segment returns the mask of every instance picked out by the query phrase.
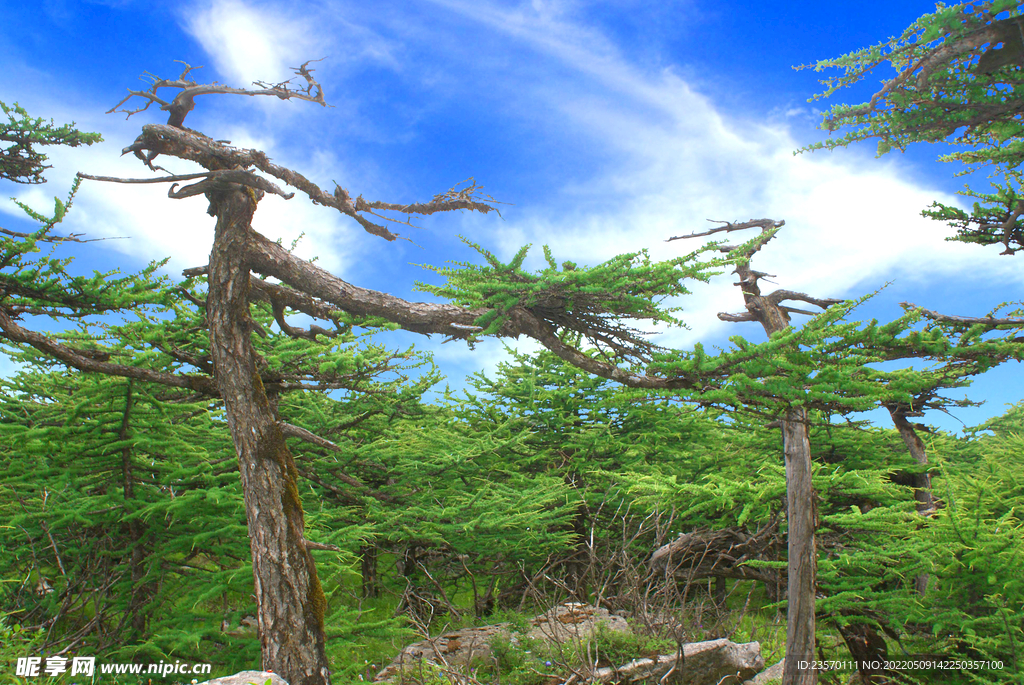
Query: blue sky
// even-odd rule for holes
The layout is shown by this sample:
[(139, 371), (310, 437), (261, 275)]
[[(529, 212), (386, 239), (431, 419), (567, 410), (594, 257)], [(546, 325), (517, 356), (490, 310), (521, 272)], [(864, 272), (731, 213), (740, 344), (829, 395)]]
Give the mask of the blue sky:
[[(949, 230), (918, 215), (932, 200), (963, 203), (955, 194), (967, 179), (952, 177), (957, 168), (934, 160), (944, 149), (925, 145), (875, 160), (873, 144), (793, 156), (794, 149), (821, 139), (819, 102), (808, 103), (825, 75), (790, 67), (834, 57), (898, 34), (935, 4), (900, 0), (841, 3), (805, 2), (550, 2), (436, 1), (284, 3), (237, 0), (167, 3), (46, 1), (7, 4), (0, 36), (0, 99), (21, 104), (34, 114), (102, 133), (106, 142), (86, 149), (52, 151), (48, 185), (28, 187), (1, 182), (0, 196), (15, 196), (43, 210), (64, 193), (76, 171), (138, 178), (148, 173), (135, 158), (119, 156), (145, 123), (165, 121), (157, 110), (132, 117), (105, 114), (146, 71), (170, 78), (180, 74), (179, 59), (199, 67), (195, 79), (239, 86), (288, 79), (291, 65), (323, 57), (315, 66), (331, 109), (298, 102), (232, 97), (201, 97), (187, 125), (239, 146), (256, 147), (327, 188), (335, 181), (355, 195), (395, 202), (424, 201), (471, 176), (502, 203), (502, 216), (438, 215), (392, 228), (415, 241), (390, 243), (366, 234), (347, 218), (301, 199), (268, 198), (261, 203), (255, 227), (287, 243), (304, 231), (298, 251), (350, 282), (412, 299), (429, 297), (412, 291), (415, 280), (438, 280), (415, 265), (477, 259), (457, 238), (462, 234), (506, 258), (527, 242), (535, 245), (532, 265), (539, 266), (541, 244), (549, 244), (558, 258), (591, 265), (623, 252), (648, 248), (657, 257), (676, 256), (696, 247), (664, 238), (708, 228), (707, 220), (785, 219), (785, 230), (759, 257), (755, 268), (778, 275), (779, 287), (832, 297), (856, 297), (893, 282), (862, 310), (861, 318), (895, 319), (904, 300), (948, 313), (981, 315), (1005, 300), (1019, 299), (1024, 272), (1019, 258), (999, 257), (999, 250), (942, 241)], [(85, 183), (64, 226), (67, 231), (129, 238), (93, 244), (79, 252), (80, 269), (133, 269), (169, 256), (168, 274), (206, 263), (213, 227), (203, 199), (169, 200), (163, 187)], [(721, 344), (736, 333), (760, 339), (754, 326), (721, 323), (714, 314), (743, 308), (732, 278), (725, 274), (681, 302), (689, 329), (668, 331), (660, 342), (681, 347)], [(506, 355), (497, 340), (469, 349), (399, 332), (391, 340), (430, 349), (454, 387), (470, 372), (492, 367)], [(1015, 364), (992, 371), (968, 392), (987, 405), (955, 414), (970, 426), (1018, 401), (1022, 375)], [(891, 72), (885, 72), (833, 97), (834, 102), (863, 102)], [(6, 228), (28, 230), (13, 203), (0, 203), (0, 221)], [(925, 420), (954, 431), (960, 421), (938, 415)], [(984, 172), (971, 183), (984, 188)]]

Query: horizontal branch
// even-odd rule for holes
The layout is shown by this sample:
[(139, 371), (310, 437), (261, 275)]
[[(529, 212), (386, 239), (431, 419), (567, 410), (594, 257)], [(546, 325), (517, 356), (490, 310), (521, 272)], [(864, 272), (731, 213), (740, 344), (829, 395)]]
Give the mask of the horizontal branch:
[(78, 370), (135, 379), (198, 392), (215, 397), (220, 396), (213, 378), (188, 374), (166, 373), (140, 367), (130, 366), (103, 361), (84, 351), (79, 351), (57, 342), (39, 333), (23, 328), (11, 319), (3, 308), (0, 308), (0, 327), (4, 337), (14, 342), (26, 344)]
[[(791, 300), (796, 300), (805, 302), (826, 309), (830, 306), (845, 302), (846, 300), (834, 298), (816, 298), (803, 293), (787, 290), (777, 290), (766, 296), (766, 299), (774, 304), (779, 304), (784, 301)], [(799, 310), (791, 310), (800, 313), (810, 313)], [(789, 308), (782, 307), (784, 310)]]
[[(77, 172), (77, 177), (84, 179), (125, 184), (146, 184), (172, 182), (168, 195), (171, 199), (181, 199), (202, 194), (220, 184), (231, 183), (239, 184), (290, 199), (294, 197), (294, 193), (285, 193), (280, 187), (268, 180), (249, 171), (241, 169), (219, 169), (206, 172), (178, 175), (171, 175), (145, 179), (134, 179), (94, 175)], [(183, 187), (181, 190), (177, 190), (178, 182), (197, 179), (204, 179), (197, 183)]]
[(716, 317), (721, 321), (732, 322), (749, 322), (758, 320), (756, 316), (749, 312), (734, 314), (731, 313), (719, 312)]
[(902, 302), (900, 304), (904, 310), (915, 310), (919, 311), (927, 318), (934, 321), (942, 323), (951, 323), (969, 325), (975, 325), (979, 324), (993, 326), (1024, 326), (1024, 318), (996, 318), (991, 316), (979, 317), (968, 317), (943, 314), (917, 306), (912, 303)]
[(730, 222), (708, 219), (707, 221), (715, 223), (722, 223), (726, 225), (702, 232), (696, 232), (686, 235), (670, 237), (666, 242), (697, 237), (704, 237), (722, 232), (729, 232), (746, 229), (757, 226), (765, 230), (769, 228), (777, 228), (783, 226), (785, 221), (775, 221), (768, 219), (752, 220), (745, 222)]
[[(476, 321), (489, 310), (483, 309), (469, 309), (453, 305), (407, 301), (389, 294), (352, 285), (311, 263), (297, 257), (266, 237), (254, 231), (248, 243), (250, 268), (263, 275), (275, 277), (297, 290), (336, 306), (352, 315), (379, 317), (397, 324), (405, 330), (426, 335), (438, 334), (467, 340), (478, 328)], [(666, 378), (631, 373), (613, 364), (596, 359), (561, 341), (552, 325), (519, 306), (509, 312), (507, 323), (497, 332), (499, 336), (516, 338), (525, 335), (540, 342), (559, 357), (590, 373), (633, 387), (656, 389), (665, 389), (697, 387), (697, 383), (688, 377)]]
[(0, 234), (3, 234), (19, 238), (30, 238), (39, 241), (55, 243), (66, 242), (88, 243), (116, 239), (128, 239), (124, 236), (96, 238), (92, 239), (81, 239), (78, 237), (85, 234), (70, 234), (67, 236), (50, 236), (45, 234), (45, 230), (34, 233), (26, 233), (0, 228)]
[(307, 550), (324, 550), (328, 551), (341, 552), (341, 548), (335, 545), (315, 542), (303, 539), (303, 541)]
[(376, 209), (391, 209), (405, 213), (429, 214), (460, 209), (469, 209), (486, 213), (495, 209), (488, 203), (479, 201), (474, 193), (479, 188), (474, 184), (461, 190), (453, 189), (436, 197), (429, 203), (402, 205), (365, 201), (360, 197), (353, 201), (347, 191), (339, 186), (331, 194), (325, 191), (300, 173), (273, 163), (262, 151), (237, 148), (214, 140), (197, 132), (168, 125), (148, 124), (133, 144), (123, 149), (124, 154), (133, 153), (149, 165), (157, 155), (164, 154), (193, 161), (209, 168), (235, 167), (241, 169), (253, 167), (301, 191), (316, 204), (331, 207), (355, 220), (368, 232), (391, 241), (400, 237), (383, 226), (369, 221), (358, 212)]

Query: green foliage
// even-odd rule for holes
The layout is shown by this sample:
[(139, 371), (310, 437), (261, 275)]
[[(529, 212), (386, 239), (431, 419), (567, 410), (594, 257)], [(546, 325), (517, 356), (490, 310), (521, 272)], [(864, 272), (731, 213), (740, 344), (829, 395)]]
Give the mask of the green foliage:
[(845, 73), (822, 82), (827, 90), (811, 100), (830, 96), (841, 88), (857, 83), (878, 66), (888, 61), (899, 75), (888, 80), (869, 102), (857, 106), (837, 105), (825, 114), (821, 128), (829, 130), (851, 129), (842, 137), (810, 145), (800, 151), (835, 147), (877, 137), (879, 157), (895, 148), (903, 151), (911, 143), (947, 141), (965, 149), (939, 158), (943, 161), (955, 161), (970, 165), (995, 165), (1005, 180), (994, 195), (967, 190), (963, 194), (985, 201), (969, 215), (955, 208), (937, 203), (923, 215), (948, 222), (959, 230), (953, 240), (985, 245), (1002, 243), (1008, 255), (1024, 246), (1020, 213), (1024, 206), (1017, 199), (1022, 176), (1017, 168), (1024, 159), (1024, 132), (1019, 113), (1024, 94), (1024, 32), (1019, 3), (1013, 0), (996, 0), (939, 6), (936, 12), (922, 16), (897, 38), (835, 58), (808, 65), (819, 71), (830, 68), (841, 68)]
[[(0, 615), (0, 685), (22, 685), (23, 679), (14, 675), (13, 669), (18, 657), (36, 653), (44, 640), (45, 636), (42, 630), (36, 631), (26, 631), (20, 624), (11, 622), (8, 616)], [(6, 578), (4, 582), (14, 582)], [(1, 544), (4, 538), (0, 538)], [(2, 545), (0, 551), (3, 551)]]
[(1024, 523), (1021, 516), (1021, 503), (1024, 496), (1024, 413), (1019, 403), (1003, 416), (983, 424), (973, 433), (978, 438), (961, 444), (956, 460), (945, 463), (935, 491), (946, 503), (930, 532), (933, 543), (936, 582), (929, 592), (919, 620), (952, 650), (979, 659), (1004, 661), (1005, 671), (967, 673), (971, 683), (1024, 683), (1021, 647), (1024, 643), (1024, 581), (1018, 571), (1024, 559)]
[(974, 202), (970, 214), (959, 208), (935, 202), (921, 213), (925, 217), (943, 221), (957, 230), (957, 235), (947, 239), (982, 245), (1000, 244), (1004, 246), (1002, 254), (1013, 255), (1024, 243), (1024, 221), (1021, 217), (1022, 198), (1017, 190), (1021, 184), (1020, 173), (1011, 170), (1006, 173), (1011, 181), (1004, 185), (993, 183), (996, 193), (982, 193), (967, 188), (959, 193), (982, 202)]
[(563, 262), (561, 271), (549, 249), (544, 248), (547, 267), (531, 275), (521, 268), (530, 246), (524, 246), (507, 265), (479, 245), (462, 239), (486, 258), (487, 266), (455, 262), (455, 268), (425, 267), (446, 277), (446, 285), (440, 287), (417, 282), (417, 289), (446, 298), (466, 307), (486, 309), (474, 323), (482, 329), (478, 335), (497, 335), (516, 307), (524, 308), (560, 329), (582, 335), (596, 344), (603, 344), (618, 353), (626, 353), (620, 343), (642, 343), (642, 334), (619, 323), (623, 320), (647, 320), (679, 325), (683, 323), (672, 315), (678, 308), (662, 308), (658, 305), (664, 298), (686, 294), (684, 279), (708, 280), (725, 261), (718, 259), (702, 262), (695, 260), (700, 254), (714, 248), (710, 246), (689, 255), (653, 263), (646, 251), (620, 255), (594, 267), (578, 267), (570, 262)]
[[(20, 183), (44, 183), (43, 172), (51, 166), (45, 164), (47, 157), (36, 148), (40, 146), (63, 145), (71, 147), (91, 144), (103, 140), (99, 134), (81, 132), (74, 128), (74, 123), (58, 126), (41, 118), (33, 118), (15, 102), (11, 107), (0, 100), (0, 110), (8, 117), (6, 122), (0, 121), (0, 177)], [(60, 201), (58, 200), (58, 213), (60, 213)]]
[[(969, 2), (938, 8), (936, 12), (922, 16), (896, 38), (835, 58), (800, 67), (822, 71), (829, 68), (841, 68), (845, 73), (823, 80), (826, 90), (811, 101), (830, 96), (840, 89), (858, 82), (876, 67), (888, 61), (899, 74), (872, 102), (855, 106), (837, 105), (824, 115), (823, 128), (831, 132), (844, 127), (857, 127), (840, 138), (809, 146), (805, 149), (830, 149), (873, 137), (881, 138), (884, 152), (893, 148), (904, 149), (911, 142), (943, 140), (964, 128), (956, 143), (979, 146), (1016, 138), (1020, 131), (1014, 119), (1014, 109), (1020, 98), (1018, 72), (1013, 69), (1014, 60), (987, 74), (978, 64), (977, 58), (995, 50), (1003, 28), (1015, 26), (1013, 18), (1019, 16), (1018, 3), (1011, 0)], [(999, 150), (995, 148), (985, 153), (976, 150), (966, 159), (961, 152), (948, 158), (974, 163), (1002, 161), (993, 157)], [(991, 46), (988, 40), (976, 40), (997, 37)]]
[[(6, 465), (0, 487), (0, 509), (11, 523), (16, 551), (0, 560), (2, 577), (28, 579), (32, 582), (10, 583), (3, 591), (3, 604), (22, 623), (54, 625), (49, 637), (77, 634), (109, 660), (129, 661), (144, 656), (152, 662), (175, 656), (198, 656), (197, 647), (204, 642), (225, 643), (220, 623), (252, 611), (248, 598), (251, 579), (243, 508), (231, 443), (223, 424), (212, 420), (205, 403), (123, 379), (36, 372), (22, 374), (5, 384), (0, 410), (0, 456)], [(215, 660), (219, 664), (245, 664), (254, 646), (251, 640), (239, 653)]]

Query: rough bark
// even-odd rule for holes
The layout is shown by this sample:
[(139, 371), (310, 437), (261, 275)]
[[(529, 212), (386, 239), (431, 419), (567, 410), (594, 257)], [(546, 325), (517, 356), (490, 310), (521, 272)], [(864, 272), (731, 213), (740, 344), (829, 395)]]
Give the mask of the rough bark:
[(253, 562), (258, 625), (264, 668), (279, 674), (293, 685), (330, 685), (330, 676), (324, 649), (324, 611), (326, 602), (312, 558), (304, 542), (304, 517), (298, 493), (296, 468), (259, 376), (257, 357), (250, 340), (249, 297), (249, 269), (246, 246), (252, 235), (251, 221), (258, 199), (257, 191), (233, 185), (210, 191), (211, 211), (217, 218), (215, 238), (210, 260), (207, 311), (211, 349), (219, 391), (225, 402), (228, 423), (239, 460)]
[[(908, 419), (908, 407), (900, 405), (889, 405), (888, 409), (895, 425), (906, 445), (913, 460), (920, 466), (927, 466), (928, 460), (925, 445)], [(917, 512), (924, 517), (930, 517), (935, 511), (936, 507), (932, 491), (930, 473), (925, 470), (913, 475), (913, 485)], [(915, 589), (919, 595), (925, 595), (929, 582), (929, 574), (919, 574), (915, 579)]]
[[(816, 531), (816, 507), (812, 476), (811, 454), (807, 421), (807, 409), (794, 406), (781, 421), (784, 448), (787, 485), (788, 561), (787, 643), (782, 685), (814, 685), (817, 681), (817, 671), (798, 667), (800, 662), (815, 660)], [(765, 219), (735, 225), (731, 224), (713, 231), (729, 231), (759, 226), (762, 231), (760, 239), (748, 247), (736, 269), (747, 311), (739, 315), (719, 314), (720, 319), (732, 321), (758, 321), (769, 337), (790, 327), (790, 313), (812, 313), (782, 305), (785, 300), (798, 300), (824, 308), (840, 300), (814, 298), (805, 294), (786, 290), (778, 290), (763, 296), (757, 283), (759, 279), (769, 275), (750, 269), (749, 259), (772, 239), (776, 231), (784, 223)], [(723, 253), (734, 250), (733, 246), (721, 246)]]
[(788, 570), (787, 638), (783, 685), (812, 685), (817, 682), (817, 672), (810, 669), (800, 669), (797, 662), (815, 659), (816, 514), (815, 494), (812, 482), (811, 455), (806, 419), (806, 409), (796, 409), (789, 413), (782, 424), (787, 482)]
[[(889, 406), (888, 409), (895, 425), (906, 445), (913, 460), (920, 466), (927, 466), (928, 460), (925, 445), (908, 419), (908, 411), (906, 407), (900, 406)], [(917, 512), (923, 516), (929, 516), (934, 512), (935, 506), (931, 486), (930, 473), (927, 470), (914, 474), (914, 493)]]

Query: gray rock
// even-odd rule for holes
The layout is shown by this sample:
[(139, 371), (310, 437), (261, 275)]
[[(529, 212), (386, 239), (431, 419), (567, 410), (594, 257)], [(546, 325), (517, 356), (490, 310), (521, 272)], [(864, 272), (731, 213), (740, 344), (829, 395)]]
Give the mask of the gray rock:
[[(430, 662), (445, 667), (464, 667), (475, 661), (486, 662), (491, 656), (490, 641), (497, 635), (504, 635), (512, 640), (516, 639), (509, 629), (507, 623), (497, 624), (448, 632), (436, 637), (409, 645), (387, 666), (376, 675), (374, 682), (390, 679), (404, 671), (416, 672), (422, 662)], [(527, 638), (539, 641), (561, 643), (573, 640), (585, 640), (591, 636), (599, 624), (603, 624), (609, 629), (617, 631), (630, 631), (629, 627), (624, 618), (609, 613), (606, 609), (578, 603), (565, 603), (531, 619)]]
[(415, 672), (424, 661), (448, 667), (455, 666), (465, 667), (475, 660), (487, 660), (491, 657), (490, 639), (499, 634), (509, 635), (506, 623), (498, 624), (448, 632), (436, 637), (412, 644), (404, 648), (394, 660), (376, 675), (374, 682), (386, 680), (404, 671)]
[(756, 675), (765, 666), (761, 656), (759, 642), (737, 644), (725, 639), (714, 640), (683, 645), (683, 661), (679, 661), (677, 655), (664, 655), (653, 658), (637, 659), (619, 667), (597, 669), (591, 676), (591, 682), (608, 683), (626, 683), (653, 682), (665, 679), (677, 685), (740, 685), (743, 681)]
[(590, 637), (597, 629), (598, 624), (602, 624), (608, 629), (619, 632), (631, 632), (631, 628), (623, 617), (612, 614), (606, 609), (580, 603), (570, 602), (555, 607), (531, 620), (532, 627), (526, 635), (531, 639), (550, 642), (563, 643), (572, 640), (584, 640)]
[(213, 679), (199, 684), (200, 685), (264, 685), (269, 678), (272, 685), (289, 685), (287, 681), (274, 673), (262, 671), (244, 671), (233, 675)]
[(753, 678), (743, 683), (743, 685), (768, 685), (774, 681), (781, 681), (784, 669), (784, 658), (768, 668), (760, 672)]

